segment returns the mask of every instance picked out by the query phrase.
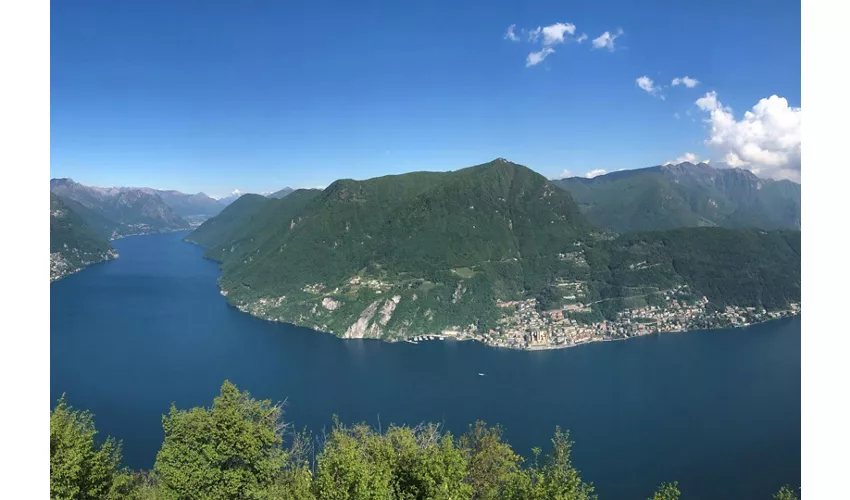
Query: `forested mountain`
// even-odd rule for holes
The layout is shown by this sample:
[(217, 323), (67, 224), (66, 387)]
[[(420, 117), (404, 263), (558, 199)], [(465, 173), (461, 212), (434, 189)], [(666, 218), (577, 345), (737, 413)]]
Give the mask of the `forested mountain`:
[[(569, 193), (529, 169), (499, 158), (493, 162), (452, 172), (418, 172), (359, 181), (339, 179), (324, 190), (298, 190), (281, 200), (245, 195), (186, 238), (209, 248), (206, 255), (222, 263), (221, 287), (232, 304), (259, 317), (301, 324), (348, 337), (404, 338), (414, 335), (452, 331), (477, 336), (504, 330), (506, 309), (496, 306), (499, 302), (532, 300), (538, 310), (579, 307), (575, 316), (583, 321), (615, 321), (622, 310), (672, 300), (676, 304), (703, 299), (699, 307), (719, 310), (728, 305), (778, 309), (799, 300), (799, 232), (768, 232), (753, 230), (691, 229), (610, 237), (593, 228)], [(510, 331), (521, 336), (541, 326), (536, 318)], [(676, 289), (679, 299), (671, 300), (669, 291)]]
[(715, 168), (706, 163), (694, 164), (685, 162), (677, 165), (666, 165), (634, 170), (619, 171), (589, 179), (576, 177), (553, 181), (569, 191), (587, 217), (602, 228), (619, 233), (637, 230), (658, 230), (687, 227), (717, 226), (731, 228), (800, 229), (801, 197), (800, 185), (792, 182), (760, 179), (747, 169)]
[(81, 217), (67, 206), (55, 195), (51, 192), (50, 199), (51, 204), (50, 217), (50, 249), (51, 267), (50, 272), (51, 282), (80, 270), (87, 265), (115, 258), (117, 254), (106, 239), (100, 236), (90, 227), (85, 223)]
[(98, 234), (109, 239), (134, 234), (144, 234), (178, 230), (190, 228), (190, 224), (174, 212), (156, 191), (143, 188), (103, 188), (86, 186), (69, 179), (51, 179), (50, 188), (51, 192), (60, 198), (65, 205), (73, 209)]

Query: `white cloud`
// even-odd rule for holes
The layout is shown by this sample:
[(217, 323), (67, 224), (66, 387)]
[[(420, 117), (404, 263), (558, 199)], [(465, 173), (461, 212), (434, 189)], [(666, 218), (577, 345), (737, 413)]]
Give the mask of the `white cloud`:
[(717, 100), (715, 91), (708, 92), (702, 97), (696, 100), (695, 103), (701, 110), (706, 111), (713, 111), (719, 107), (719, 103)]
[(641, 76), (635, 80), (638, 87), (650, 94), (658, 97), (663, 100), (666, 99), (664, 95), (660, 94), (661, 87), (655, 85), (653, 80), (647, 76)]
[(576, 26), (570, 23), (555, 23), (555, 24), (542, 28), (543, 40), (544, 45), (551, 45), (564, 42), (564, 34), (574, 35)]
[(653, 80), (646, 76), (642, 76), (636, 79), (636, 84), (643, 90), (653, 95), (657, 90), (654, 84)]
[(567, 178), (572, 176), (572, 172), (570, 170), (566, 169), (561, 172), (559, 177), (557, 178)]
[(774, 95), (760, 100), (751, 110), (744, 113), (742, 119), (736, 120), (731, 109), (722, 105), (717, 99), (716, 93), (712, 91), (696, 101), (696, 105), (702, 110), (709, 113), (709, 117), (706, 121), (712, 126), (706, 144), (720, 152), (724, 162), (733, 167), (747, 168), (763, 177), (800, 181), (801, 161), (801, 108), (789, 107), (787, 99)]
[(620, 28), (616, 34), (612, 34), (607, 31), (592, 41), (592, 45), (594, 49), (606, 48), (610, 51), (615, 50), (615, 40), (624, 33)]
[(607, 171), (603, 169), (596, 169), (588, 172), (585, 175), (586, 178), (593, 178), (597, 176), (603, 175), (607, 173)]
[(686, 76), (679, 78), (674, 78), (672, 81), (672, 86), (684, 85), (688, 88), (692, 88), (698, 85), (699, 81), (696, 79)]
[(528, 54), (526, 62), (526, 67), (533, 66), (538, 64), (544, 60), (548, 55), (554, 53), (554, 49), (548, 47), (544, 47), (543, 49), (537, 52), (533, 52)]
[(540, 38), (541, 34), (543, 38), (542, 42), (544, 46), (554, 45), (560, 43), (564, 43), (566, 40), (565, 35), (574, 35), (576, 27), (571, 23), (563, 23), (559, 22), (545, 27), (539, 27), (533, 30), (529, 31), (528, 41), (535, 42)]
[(566, 22), (558, 22), (553, 24), (528, 30), (524, 28), (519, 31), (522, 36), (517, 35), (516, 29), (516, 25), (509, 26), (504, 37), (506, 39), (513, 41), (521, 41), (527, 37), (527, 42), (535, 44), (539, 43), (542, 48), (538, 51), (529, 53), (526, 59), (526, 67), (537, 65), (541, 62), (549, 55), (554, 53), (554, 45), (567, 43), (573, 41), (580, 43), (588, 39), (586, 33), (576, 37), (576, 25)]
[(680, 118), (680, 116), (678, 112), (674, 112), (674, 115), (673, 115), (675, 119), (679, 120)]
[(676, 165), (684, 162), (688, 162), (694, 164), (699, 163), (699, 157), (693, 153), (687, 152), (683, 155), (678, 157), (674, 160), (665, 162), (664, 165)]

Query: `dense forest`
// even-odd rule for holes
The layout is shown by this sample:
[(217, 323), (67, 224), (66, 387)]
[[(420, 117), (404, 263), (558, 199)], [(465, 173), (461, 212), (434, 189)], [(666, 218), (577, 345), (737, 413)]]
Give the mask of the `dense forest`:
[(801, 185), (785, 180), (761, 179), (748, 170), (729, 168), (715, 168), (707, 163), (694, 164), (686, 162), (676, 165), (667, 165), (614, 172), (589, 179), (580, 177), (565, 178), (553, 182), (571, 193), (584, 214), (594, 223), (607, 230), (619, 233), (646, 230), (664, 230), (677, 228), (713, 226), (730, 228), (801, 229)]
[(339, 335), (397, 339), (455, 329), (473, 329), (483, 333), (494, 327), (503, 315), (496, 302), (535, 298), (540, 309), (560, 308), (564, 303), (558, 287), (570, 282), (581, 283), (583, 300), (597, 306), (575, 316), (587, 321), (612, 320), (628, 303), (621, 298), (645, 291), (688, 285), (696, 296), (706, 296), (715, 310), (730, 305), (778, 310), (800, 299), (800, 232), (696, 227), (615, 235), (602, 231), (587, 220), (569, 193), (528, 168), (500, 159), (488, 163), (452, 172), (415, 172), (360, 181), (338, 180), (324, 190), (297, 190), (280, 200), (246, 194), (186, 238), (207, 248), (206, 256), (222, 263), (221, 285), (230, 303), (260, 317), (307, 326)]
[[(571, 459), (572, 442), (567, 431), (556, 428), (546, 451), (536, 448), (530, 457), (520, 457), (503, 438), (502, 428), (476, 421), (465, 434), (455, 437), (433, 424), (414, 426), (394, 426), (376, 430), (364, 424), (349, 426), (336, 420), (331, 431), (315, 438), (282, 421), (282, 405), (255, 399), (226, 380), (212, 406), (178, 410), (174, 404), (162, 420), (165, 437), (151, 471), (131, 471), (121, 467), (121, 443), (111, 438), (99, 439), (92, 414), (69, 407), (63, 397), (50, 413), (50, 499), (57, 500), (133, 499), (140, 500), (181, 499), (212, 500), (248, 499), (409, 500), (461, 500), (530, 499), (589, 500), (598, 498), (592, 485), (584, 481)], [(681, 498), (677, 482), (660, 484), (656, 492), (635, 492), (635, 498), (674, 500)], [(797, 494), (787, 485), (772, 497), (778, 500), (796, 500)]]

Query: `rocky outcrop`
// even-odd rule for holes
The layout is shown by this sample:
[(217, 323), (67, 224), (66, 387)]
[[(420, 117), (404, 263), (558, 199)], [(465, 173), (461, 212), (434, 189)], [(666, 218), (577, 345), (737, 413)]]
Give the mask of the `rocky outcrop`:
[(357, 321), (348, 328), (345, 333), (344, 338), (357, 338), (372, 337), (376, 338), (380, 336), (380, 328), (373, 323), (370, 327), (370, 322), (376, 313), (380, 303), (380, 299), (373, 302), (364, 309)]

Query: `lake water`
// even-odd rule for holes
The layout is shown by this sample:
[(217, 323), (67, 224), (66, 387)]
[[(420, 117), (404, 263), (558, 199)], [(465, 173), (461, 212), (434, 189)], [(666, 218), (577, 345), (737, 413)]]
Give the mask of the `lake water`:
[(783, 483), (800, 483), (800, 319), (786, 319), (742, 329), (668, 334), (553, 351), (524, 352), (494, 349), (472, 342), (385, 343), (365, 340), (342, 340), (306, 329), (259, 320), (228, 306), (217, 288), (218, 265), (202, 258), (203, 249), (181, 241), (185, 233), (125, 238), (114, 243), (121, 257), (51, 284), (51, 407), (64, 391), (70, 404), (93, 411), (99, 432), (124, 440), (124, 463), (133, 468), (151, 468), (162, 440), (161, 417), (173, 400), (181, 408), (210, 404), (225, 378), (259, 398), (288, 401), (285, 419), (315, 431), (328, 426), (334, 413), (346, 422), (391, 423), (440, 422), (457, 434), (476, 419), (504, 425), (508, 442), (525, 455), (534, 446), (546, 447), (556, 424), (569, 429), (575, 442), (573, 460), (585, 479), (594, 482), (602, 499), (646, 498), (661, 481), (678, 480), (686, 499), (769, 498)]

